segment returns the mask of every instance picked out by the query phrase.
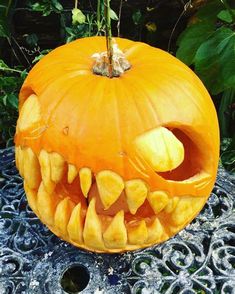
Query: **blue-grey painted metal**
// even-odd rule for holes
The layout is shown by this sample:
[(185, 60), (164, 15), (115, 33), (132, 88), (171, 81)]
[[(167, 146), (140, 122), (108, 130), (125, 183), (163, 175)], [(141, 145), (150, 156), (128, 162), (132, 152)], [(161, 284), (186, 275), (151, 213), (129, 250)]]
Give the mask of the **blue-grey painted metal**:
[(154, 294), (161, 293), (175, 294), (208, 293), (220, 293), (225, 294), (235, 293), (235, 215), (234, 210), (235, 178), (230, 175), (220, 168), (216, 185), (208, 201), (200, 215), (184, 230), (175, 237), (160, 245), (147, 249), (130, 253), (109, 255), (92, 253), (80, 250), (62, 241), (50, 232), (38, 219), (28, 206), (22, 186), (22, 180), (15, 167), (14, 156), (14, 150), (11, 148), (0, 151), (0, 286), (0, 294), (21, 293), (38, 294), (55, 294), (66, 293), (61, 286), (61, 277), (66, 270), (75, 265), (84, 265), (90, 273), (90, 280), (87, 286), (81, 293), (111, 294), (118, 293)]

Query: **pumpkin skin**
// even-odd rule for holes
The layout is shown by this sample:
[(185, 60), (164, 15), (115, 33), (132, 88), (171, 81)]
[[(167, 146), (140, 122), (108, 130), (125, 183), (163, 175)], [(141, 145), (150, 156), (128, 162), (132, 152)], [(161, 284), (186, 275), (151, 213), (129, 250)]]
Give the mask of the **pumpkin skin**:
[(119, 77), (112, 79), (94, 74), (92, 70), (94, 62), (91, 57), (94, 53), (106, 51), (104, 37), (91, 37), (78, 40), (55, 49), (35, 65), (24, 82), (19, 97), (19, 117), (15, 134), (16, 156), (16, 164), (24, 180), (24, 185), (29, 204), (38, 217), (58, 236), (78, 247), (98, 252), (119, 252), (147, 247), (167, 240), (187, 225), (201, 210), (208, 198), (215, 182), (219, 156), (219, 130), (215, 108), (208, 93), (200, 80), (188, 67), (171, 55), (161, 50), (139, 42), (116, 38), (116, 42), (130, 63), (132, 67)]

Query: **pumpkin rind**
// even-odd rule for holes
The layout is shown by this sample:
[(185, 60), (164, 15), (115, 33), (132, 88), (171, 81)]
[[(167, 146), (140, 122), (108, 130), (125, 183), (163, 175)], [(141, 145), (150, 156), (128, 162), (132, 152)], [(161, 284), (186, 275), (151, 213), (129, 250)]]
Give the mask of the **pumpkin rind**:
[(186, 66), (168, 53), (139, 42), (116, 38), (117, 44), (131, 64), (131, 68), (117, 78), (111, 79), (96, 75), (92, 72), (93, 60), (91, 55), (105, 51), (105, 39), (101, 37), (92, 37), (78, 40), (55, 49), (34, 66), (22, 86), (19, 101), (19, 118), (17, 124), (15, 139), (16, 149), (16, 164), (22, 177), (30, 206), (40, 218), (55, 234), (79, 247), (98, 252), (119, 252), (141, 248), (162, 242), (185, 227), (199, 212), (207, 200), (215, 182), (219, 155), (219, 132), (216, 112), (208, 93), (198, 77)]

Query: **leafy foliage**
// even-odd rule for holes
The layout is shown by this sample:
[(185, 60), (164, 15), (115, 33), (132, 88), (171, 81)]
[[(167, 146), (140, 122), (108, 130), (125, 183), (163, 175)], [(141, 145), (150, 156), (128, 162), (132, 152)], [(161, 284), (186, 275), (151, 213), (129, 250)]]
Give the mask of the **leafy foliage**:
[(212, 23), (208, 22), (201, 22), (192, 25), (185, 30), (181, 35), (178, 41), (179, 48), (177, 52), (177, 57), (182, 60), (182, 61), (188, 65), (191, 65), (193, 62), (197, 51), (202, 43), (213, 33), (213, 29), (214, 27)]
[(52, 49), (48, 49), (40, 51), (40, 54), (35, 57), (32, 62), (33, 64), (36, 63), (42, 58), (49, 53)]
[(188, 65), (194, 66), (194, 70), (202, 80), (212, 95), (219, 95), (221, 97), (219, 110), (218, 114), (221, 131), (221, 138), (226, 140), (227, 144), (225, 150), (223, 143), (221, 147), (222, 154), (221, 159), (223, 164), (230, 170), (235, 172), (235, 112), (234, 108), (235, 102), (235, 34), (234, 30), (235, 24), (235, 10), (231, 8), (226, 0), (211, 0), (198, 11), (195, 17), (196, 22), (190, 24), (178, 39), (178, 48), (176, 56)]
[[(29, 8), (45, 17), (53, 13), (59, 15), (61, 26), (61, 31), (64, 38), (62, 41), (66, 43), (74, 40), (80, 37), (86, 37), (99, 34), (104, 33), (104, 1), (101, 0), (101, 9), (98, 23), (96, 12), (92, 11), (84, 13), (77, 7), (78, 1), (77, 3), (68, 16), (59, 0), (44, 0), (40, 1), (34, 0), (28, 0), (27, 4)], [(13, 136), (15, 131), (15, 127), (18, 114), (18, 94), (21, 86), (26, 75), (26, 69), (22, 71), (16, 67), (10, 68), (1, 58), (0, 61), (0, 131), (0, 145), (4, 147), (4, 143), (8, 146), (13, 143)], [(5, 38), (9, 44), (11, 43), (10, 20), (9, 13), (12, 7), (13, 0), (2, 0), (0, 7), (0, 38)], [(28, 44), (30, 48), (34, 48), (37, 46), (39, 41), (38, 36), (34, 33), (24, 35), (26, 43)], [(40, 53), (32, 60), (32, 65), (40, 60), (45, 55), (50, 52), (51, 49), (43, 50), (36, 50)], [(113, 9), (111, 11), (111, 18), (118, 21), (118, 17)]]
[[(14, 69), (10, 69), (1, 59), (0, 62), (0, 114), (1, 112), (0, 121), (0, 127), (1, 133), (0, 144), (5, 141), (7, 146), (12, 145), (12, 138), (14, 134), (15, 130), (15, 126), (18, 113), (18, 93), (19, 89), (23, 82), (26, 76), (26, 71), (22, 71)], [(3, 71), (5, 75), (1, 75), (1, 71)], [(16, 72), (16, 74), (12, 76), (12, 72)]]
[(30, 1), (29, 3), (29, 7), (33, 9), (35, 11), (41, 12), (43, 16), (47, 16), (51, 14), (53, 12), (57, 13), (61, 13), (63, 11), (63, 7), (59, 1), (57, 0), (49, 0), (51, 1), (45, 0), (41, 0), (43, 1)]
[(96, 18), (95, 14), (91, 13), (92, 14), (87, 14), (82, 16), (81, 14), (74, 16), (73, 17), (72, 25), (68, 26), (64, 17), (63, 15), (62, 18), (62, 23), (64, 24), (65, 38), (65, 42), (67, 43), (72, 41), (78, 38), (84, 37), (88, 37), (97, 34), (97, 27)]
[(221, 160), (225, 167), (232, 172), (235, 173), (235, 133), (234, 129), (235, 123), (235, 89), (231, 87), (231, 89), (224, 91), (223, 96), (221, 100), (220, 107), (218, 113), (218, 115), (220, 123), (220, 130), (222, 139), (221, 146)]
[(72, 11), (72, 24), (75, 25), (78, 23), (78, 24), (82, 24), (85, 23), (86, 19), (86, 17), (80, 9), (76, 8), (75, 7)]
[(195, 68), (196, 71), (212, 94), (216, 94), (220, 93), (229, 88), (234, 87), (235, 83), (235, 33), (229, 28), (221, 27), (211, 34), (209, 38), (202, 43), (198, 49), (194, 58)]
[(8, 17), (7, 19), (8, 14), (11, 4), (12, 1), (10, 0), (3, 0), (1, 1), (0, 10), (0, 38), (3, 37), (5, 37), (4, 38), (9, 36), (8, 21)]

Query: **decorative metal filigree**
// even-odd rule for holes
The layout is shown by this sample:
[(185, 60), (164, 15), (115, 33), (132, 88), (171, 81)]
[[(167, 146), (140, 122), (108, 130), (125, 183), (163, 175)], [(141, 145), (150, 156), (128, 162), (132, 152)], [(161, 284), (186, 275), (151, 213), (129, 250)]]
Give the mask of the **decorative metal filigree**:
[(164, 293), (168, 294), (215, 293), (230, 294), (235, 292), (235, 217), (234, 208), (235, 178), (220, 168), (216, 185), (208, 201), (200, 215), (184, 230), (175, 237), (160, 245), (143, 250), (130, 253), (109, 255), (92, 253), (80, 250), (67, 243), (62, 241), (50, 232), (38, 219), (28, 206), (23, 189), (22, 180), (15, 167), (14, 156), (14, 150), (11, 148), (0, 151), (0, 286), (0, 294), (10, 293), (55, 294), (66, 293), (61, 284), (61, 278), (67, 269), (77, 264), (87, 268), (90, 276), (89, 283), (81, 293), (103, 293), (107, 294), (122, 293), (150, 294)]

